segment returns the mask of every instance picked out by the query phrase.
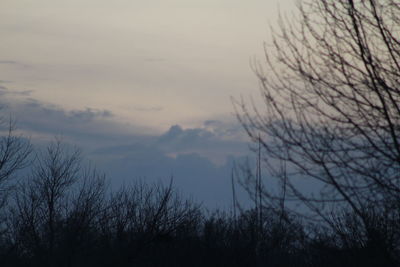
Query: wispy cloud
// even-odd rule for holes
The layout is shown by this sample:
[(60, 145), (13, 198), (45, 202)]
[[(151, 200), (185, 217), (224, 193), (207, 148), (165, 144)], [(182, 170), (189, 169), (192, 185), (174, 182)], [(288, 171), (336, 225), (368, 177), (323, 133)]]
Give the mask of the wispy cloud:
[(26, 68), (31, 67), (30, 65), (19, 61), (11, 60), (0, 60), (0, 65), (9, 65), (19, 67)]
[(23, 96), (30, 96), (32, 94), (33, 90), (11, 90), (7, 87), (3, 85), (1, 85), (1, 80), (0, 82), (0, 95), (6, 95)]
[(8, 64), (13, 65), (20, 64), (18, 62), (11, 60), (0, 60), (0, 64)]

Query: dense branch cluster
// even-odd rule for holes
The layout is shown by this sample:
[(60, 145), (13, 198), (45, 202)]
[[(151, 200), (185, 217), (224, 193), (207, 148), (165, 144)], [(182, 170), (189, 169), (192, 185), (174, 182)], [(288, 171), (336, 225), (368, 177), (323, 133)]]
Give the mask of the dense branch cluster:
[[(350, 243), (346, 240), (351, 234), (361, 245), (385, 243), (398, 253), (400, 236), (399, 220), (400, 200), (400, 4), (393, 0), (306, 0), (299, 4), (298, 17), (280, 20), (280, 29), (272, 32), (273, 44), (265, 46), (266, 64), (254, 63), (254, 69), (260, 82), (263, 107), (248, 104), (243, 100), (235, 102), (239, 119), (253, 141), (261, 145), (264, 165), (269, 172), (262, 188), (263, 206), (280, 214), (296, 214), (311, 223), (317, 221), (342, 238), (342, 244), (346, 246)], [(257, 181), (247, 181), (247, 188), (252, 189)], [(356, 234), (347, 228), (357, 229)]]
[[(185, 199), (173, 189), (172, 182), (167, 186), (140, 182), (112, 191), (107, 187), (104, 175), (84, 166), (79, 152), (55, 141), (43, 153), (35, 153), (27, 140), (15, 134), (13, 124), (0, 134), (0, 266), (326, 266), (400, 266), (400, 4), (393, 0), (304, 0), (299, 6), (299, 17), (289, 20), (281, 19), (281, 30), (273, 32), (273, 46), (265, 46), (266, 66), (256, 63), (254, 69), (259, 79), (265, 109), (247, 105), (246, 101), (236, 101), (238, 117), (249, 135), (259, 145), (256, 175), (244, 167), (243, 182), (255, 204), (255, 209), (241, 210), (235, 196), (234, 178), (232, 180), (233, 212), (209, 212), (196, 203)], [(269, 171), (267, 176), (260, 173), (263, 166)]]
[[(113, 191), (108, 188), (104, 175), (83, 165), (79, 151), (56, 141), (48, 146), (46, 150), (40, 153), (30, 150), (36, 156), (27, 163), (28, 156), (18, 163), (19, 167), (26, 166), (24, 173), (12, 172), (14, 178), (8, 187), (8, 201), (0, 208), (0, 266), (44, 267), (63, 266), (290, 266), (362, 266), (393, 265), (399, 263), (399, 225), (400, 213), (389, 212), (385, 217), (370, 210), (363, 211), (370, 224), (370, 234), (367, 239), (357, 214), (345, 211), (333, 217), (336, 231), (321, 225), (310, 225), (289, 213), (277, 215), (272, 209), (258, 205), (254, 208), (233, 213), (221, 211), (208, 211), (192, 201), (186, 200), (172, 188), (172, 182), (168, 185), (156, 184), (150, 185), (140, 181)], [(31, 146), (23, 140), (16, 138), (20, 142), (16, 152), (25, 154)]]
[[(398, 210), (400, 203), (400, 5), (394, 0), (315, 0), (302, 2), (299, 9), (300, 17), (292, 21), (282, 19), (280, 31), (273, 34), (273, 45), (265, 47), (267, 69), (255, 64), (255, 70), (260, 81), (262, 98), (266, 109), (249, 109), (244, 101), (239, 103), (238, 117), (254, 141), (261, 143), (271, 177), (285, 184), (286, 200), (301, 201), (310, 215), (329, 223), (332, 211), (344, 208), (351, 210), (363, 218), (363, 209), (374, 209), (379, 213)], [(282, 193), (263, 190), (270, 208), (280, 209)], [(300, 190), (302, 181), (308, 181), (308, 190)], [(367, 228), (367, 220), (361, 220)]]

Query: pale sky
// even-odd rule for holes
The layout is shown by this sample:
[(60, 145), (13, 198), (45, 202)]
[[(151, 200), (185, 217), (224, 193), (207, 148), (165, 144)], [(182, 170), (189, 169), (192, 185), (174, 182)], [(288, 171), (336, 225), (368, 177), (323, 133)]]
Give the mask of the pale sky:
[(184, 192), (209, 206), (230, 204), (230, 176), (233, 162), (238, 162), (249, 154), (248, 138), (234, 116), (230, 97), (258, 96), (258, 82), (250, 67), (251, 58), (263, 59), (263, 41), (268, 41), (270, 24), (276, 25), (279, 7), (284, 14), (295, 7), (294, 0), (55, 0), (0, 0), (0, 103), (2, 116), (10, 114), (16, 119), (18, 128), (36, 144), (44, 144), (56, 136), (82, 148), (90, 160), (109, 176), (113, 184), (140, 177), (152, 180), (174, 177), (175, 185)]
[(164, 131), (174, 124), (196, 126), (208, 119), (232, 116), (232, 106), (229, 97), (257, 93), (257, 81), (249, 66), (249, 62), (254, 55), (262, 59), (263, 48), (261, 43), (268, 38), (269, 25), (276, 22), (279, 8), (284, 11), (293, 5), (294, 0), (240, 0), (90, 0), (2, 0), (0, 6), (0, 70), (1, 80), (11, 81), (7, 87), (11, 90), (32, 90), (30, 97), (51, 104), (57, 105), (67, 110), (88, 108), (110, 110), (122, 121), (149, 127), (158, 131)]

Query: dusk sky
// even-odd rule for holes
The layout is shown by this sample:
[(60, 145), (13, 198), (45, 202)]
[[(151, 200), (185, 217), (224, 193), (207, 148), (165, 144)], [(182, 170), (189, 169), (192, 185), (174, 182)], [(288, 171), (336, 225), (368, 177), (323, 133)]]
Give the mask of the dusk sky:
[(258, 97), (258, 82), (250, 67), (252, 58), (263, 59), (263, 41), (268, 42), (269, 25), (276, 25), (279, 11), (286, 14), (295, 6), (295, 0), (252, 0), (248, 1), (230, 0), (57, 0), (2, 0), (0, 6), (0, 103), (3, 107), (2, 114), (10, 114), (16, 119), (18, 128), (36, 144), (41, 144), (58, 136), (82, 148), (88, 158), (113, 180), (119, 182), (139, 178), (168, 180), (171, 175), (179, 189), (210, 206), (223, 206), (229, 204), (229, 175), (232, 162), (251, 154), (248, 148), (248, 139), (233, 115), (231, 97)]

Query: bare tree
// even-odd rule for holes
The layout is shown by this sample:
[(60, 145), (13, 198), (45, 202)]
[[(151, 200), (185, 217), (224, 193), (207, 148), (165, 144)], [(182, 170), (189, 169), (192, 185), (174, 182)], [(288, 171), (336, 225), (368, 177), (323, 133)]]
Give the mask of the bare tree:
[(201, 215), (199, 206), (188, 200), (185, 200), (172, 188), (172, 180), (168, 187), (161, 184), (155, 184), (149, 185), (141, 181), (136, 182), (132, 185), (123, 187), (118, 191), (112, 194), (107, 215), (104, 221), (103, 229), (108, 236), (112, 236), (118, 248), (117, 253), (122, 254), (119, 260), (130, 262), (139, 258), (154, 257), (154, 255), (145, 252), (151, 247), (166, 243), (176, 238), (183, 232), (186, 234), (190, 227), (197, 227), (200, 220)]
[(21, 255), (33, 260), (35, 264), (43, 266), (57, 266), (59, 262), (64, 262), (71, 267), (74, 257), (86, 236), (95, 228), (96, 221), (103, 209), (103, 205), (105, 190), (104, 176), (93, 170), (83, 168), (79, 149), (70, 149), (59, 140), (49, 145), (45, 152), (39, 154), (37, 159), (32, 167), (30, 176), (25, 182), (21, 183), (15, 195), (15, 202), (10, 206), (9, 219), (9, 227), (12, 231), (10, 240)]
[(8, 123), (0, 117), (0, 189), (0, 239), (2, 239), (8, 234), (7, 219), (5, 212), (5, 207), (7, 203), (8, 197), (12, 191), (12, 186), (16, 184), (11, 181), (16, 177), (18, 171), (28, 166), (29, 160), (28, 160), (32, 150), (30, 142), (22, 136), (15, 133), (15, 123), (10, 119)]
[[(272, 32), (273, 44), (265, 46), (266, 64), (254, 63), (254, 69), (260, 82), (262, 100), (265, 105), (263, 110), (254, 104), (249, 106), (245, 100), (235, 102), (239, 119), (254, 142), (261, 142), (264, 156), (264, 164), (283, 190), (275, 190), (263, 187), (264, 204), (279, 211), (283, 206), (287, 211), (304, 213), (332, 224), (331, 215), (333, 210), (345, 208), (350, 209), (358, 215), (367, 230), (370, 222), (363, 211), (367, 207), (377, 207), (390, 204), (396, 210), (400, 201), (400, 5), (394, 0), (306, 0), (299, 3), (298, 16), (293, 19), (280, 18), (280, 29)], [(283, 200), (300, 202), (305, 205), (302, 210), (291, 205), (283, 205)]]
[(8, 123), (0, 119), (0, 125), (5, 126), (4, 131), (0, 136), (0, 208), (3, 207), (7, 196), (10, 190), (8, 182), (18, 170), (20, 170), (27, 166), (28, 162), (28, 158), (32, 150), (30, 142), (26, 139), (19, 135), (15, 133), (15, 123), (11, 119)]

